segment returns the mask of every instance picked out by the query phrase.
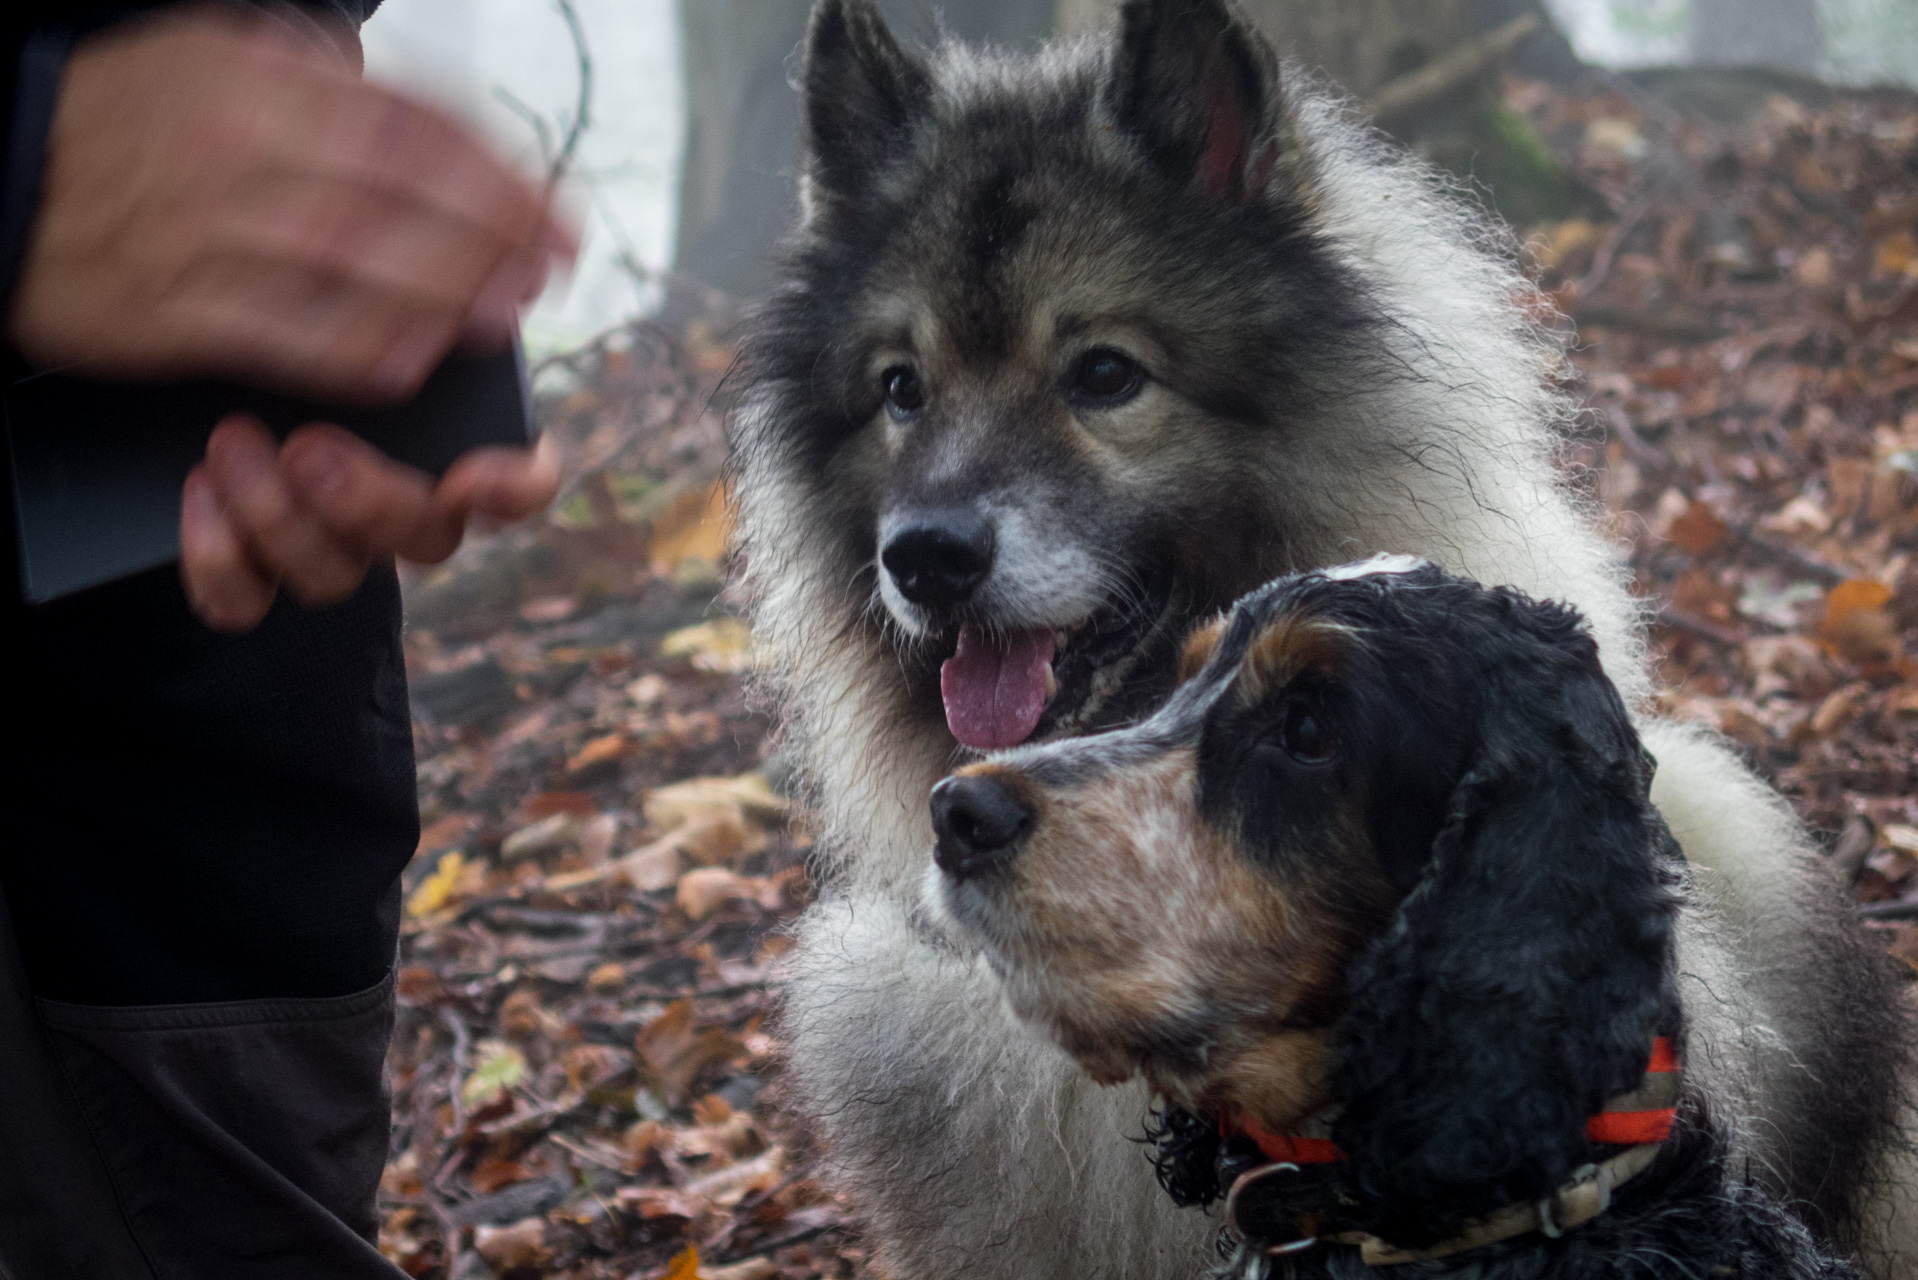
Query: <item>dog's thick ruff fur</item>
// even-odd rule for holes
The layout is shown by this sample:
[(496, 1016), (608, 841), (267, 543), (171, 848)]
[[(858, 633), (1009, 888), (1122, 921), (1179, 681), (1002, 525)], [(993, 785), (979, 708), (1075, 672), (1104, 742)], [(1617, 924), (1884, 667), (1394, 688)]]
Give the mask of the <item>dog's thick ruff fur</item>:
[[(1280, 78), (1265, 47), (1221, 0), (1132, 0), (1117, 32), (1021, 58), (946, 44), (925, 63), (895, 47), (866, 0), (821, 0), (808, 41), (805, 212), (782, 288), (746, 348), (736, 426), (741, 586), (821, 824), (822, 898), (802, 922), (787, 1025), (794, 1079), (829, 1143), (836, 1179), (864, 1206), (880, 1263), (895, 1277), (1188, 1277), (1203, 1265), (1207, 1222), (1168, 1203), (1137, 1141), (1150, 1100), (1138, 1086), (1103, 1090), (1009, 1017), (979, 957), (931, 924), (920, 899), (932, 841), (924, 802), (933, 783), (964, 758), (940, 715), (939, 670), (957, 621), (1012, 629), (1111, 617), (1126, 654), (1059, 659), (1061, 694), (1040, 735), (1120, 722), (1166, 690), (1143, 678), (1188, 622), (1279, 573), (1392, 549), (1578, 606), (1629, 706), (1650, 691), (1637, 614), (1613, 551), (1554, 467), (1571, 404), (1556, 387), (1563, 356), (1501, 235), (1295, 77)], [(1801, 987), (1785, 980), (1807, 949), (1840, 944), (1796, 896), (1809, 846), (1787, 807), (1710, 737), (1653, 722), (1641, 730), (1661, 765), (1654, 793), (1714, 912), (1775, 967), (1745, 976), (1750, 1005), (1727, 1009), (1723, 1033), (1746, 1040), (1772, 1100), (1844, 1080), (1860, 1047), (1810, 1043)], [(997, 520), (1001, 559), (965, 618), (931, 615), (903, 599), (876, 563), (883, 523), (905, 509), (968, 502)], [(1888, 1176), (1861, 1229), (1880, 1276), (1914, 1273), (1907, 1184)], [(1090, 341), (1127, 351), (1147, 375), (1124, 401), (1087, 398), (1071, 381)], [(1792, 1147), (1796, 1110), (1784, 1104), (1753, 1135), (1760, 1165)], [(926, 383), (924, 408), (887, 400), (886, 375), (910, 365)], [(1711, 985), (1710, 957), (1684, 957), (1691, 981)], [(1795, 1186), (1817, 1174), (1755, 1168)]]
[[(1421, 568), (1379, 570), (1283, 578), (1196, 634), (1181, 668), (1191, 674), (1164, 708), (1134, 728), (1028, 746), (967, 769), (934, 792), (939, 910), (982, 946), (1016, 1014), (1064, 1047), (1095, 1078), (1145, 1077), (1168, 1102), (1153, 1129), (1161, 1182), (1180, 1204), (1208, 1204), (1263, 1157), (1246, 1138), (1221, 1139), (1218, 1116), (1246, 1117), (1277, 1133), (1325, 1116), (1343, 1160), (1271, 1171), (1238, 1209), (1237, 1223), (1257, 1245), (1332, 1236), (1289, 1261), (1299, 1278), (1364, 1272), (1350, 1232), (1426, 1249), (1504, 1206), (1531, 1204), (1622, 1149), (1588, 1139), (1587, 1117), (1640, 1084), (1655, 1035), (1692, 1063), (1671, 1135), (1598, 1218), (1555, 1237), (1535, 1231), (1454, 1253), (1421, 1271), (1502, 1280), (1524, 1277), (1855, 1276), (1797, 1216), (1835, 1226), (1885, 1151), (1897, 1144), (1897, 1073), (1913, 1049), (1892, 962), (1846, 923), (1829, 877), (1807, 866), (1806, 908), (1840, 946), (1797, 958), (1811, 1030), (1855, 1064), (1844, 1079), (1799, 1100), (1788, 1167), (1850, 1172), (1828, 1185), (1771, 1189), (1749, 1177), (1755, 1116), (1777, 1111), (1723, 1016), (1756, 966), (1743, 938), (1686, 900), (1687, 868), (1647, 793), (1653, 767), (1572, 611)], [(1678, 981), (1678, 946), (1713, 972), (1712, 991)], [(1233, 1277), (1261, 1275), (1256, 1254), (1231, 1251)], [(1854, 1004), (1826, 1001), (1842, 985), (1859, 993)]]

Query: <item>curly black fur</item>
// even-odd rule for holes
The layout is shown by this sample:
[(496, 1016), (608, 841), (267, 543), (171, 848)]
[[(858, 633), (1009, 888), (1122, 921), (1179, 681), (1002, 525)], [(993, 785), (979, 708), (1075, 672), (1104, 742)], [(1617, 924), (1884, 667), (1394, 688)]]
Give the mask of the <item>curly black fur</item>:
[(1145, 1138), (1151, 1149), (1149, 1157), (1162, 1187), (1181, 1207), (1208, 1206), (1223, 1193), (1215, 1170), (1222, 1142), (1216, 1125), (1168, 1103), (1150, 1113), (1145, 1126)]
[(1409, 1248), (1445, 1238), (1464, 1219), (1548, 1194), (1591, 1156), (1583, 1122), (1610, 1097), (1637, 1085), (1654, 1034), (1677, 1032), (1678, 1004), (1672, 981), (1675, 845), (1648, 797), (1651, 770), (1592, 643), (1570, 611), (1496, 590), (1452, 628), (1477, 693), (1476, 751), (1454, 789), (1425, 870), (1389, 927), (1349, 970), (1349, 1008), (1338, 1028), (1333, 1088), (1346, 1107), (1334, 1130), (1367, 1205), (1366, 1228)]

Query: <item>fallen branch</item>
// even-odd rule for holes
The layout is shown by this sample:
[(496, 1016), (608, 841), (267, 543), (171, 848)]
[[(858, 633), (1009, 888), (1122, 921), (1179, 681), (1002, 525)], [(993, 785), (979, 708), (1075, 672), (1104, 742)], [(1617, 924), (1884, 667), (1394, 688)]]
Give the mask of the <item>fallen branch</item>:
[(1416, 70), (1387, 84), (1375, 94), (1368, 106), (1373, 117), (1380, 122), (1423, 105), (1477, 79), (1497, 65), (1540, 26), (1539, 16), (1527, 13), (1460, 44)]

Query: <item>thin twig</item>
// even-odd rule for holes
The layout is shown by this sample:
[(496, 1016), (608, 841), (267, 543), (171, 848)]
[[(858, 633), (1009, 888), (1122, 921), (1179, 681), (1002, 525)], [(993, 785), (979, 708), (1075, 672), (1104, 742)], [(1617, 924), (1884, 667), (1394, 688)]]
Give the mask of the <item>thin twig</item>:
[(1686, 610), (1665, 604), (1660, 610), (1659, 617), (1662, 622), (1675, 628), (1696, 634), (1728, 646), (1738, 646), (1750, 637), (1746, 634)]
[(1626, 209), (1601, 241), (1589, 270), (1575, 283), (1573, 300), (1587, 298), (1600, 286), (1608, 275), (1616, 255), (1626, 239), (1652, 208), (1654, 202), (1649, 198), (1641, 198)]
[(454, 1041), (449, 1082), (450, 1101), (453, 1111), (455, 1132), (463, 1132), (466, 1124), (463, 1099), (464, 1065), (471, 1044), (471, 1034), (463, 1018), (452, 1008), (441, 1006), (437, 1011), (451, 1031)]
[(806, 1242), (826, 1233), (846, 1229), (846, 1223), (834, 1221), (821, 1223), (764, 1243), (748, 1251), (719, 1255), (718, 1261), (727, 1265), (757, 1257), (766, 1256), (788, 1247)]
[(578, 69), (578, 92), (575, 109), (561, 146), (550, 165), (547, 184), (549, 197), (569, 167), (585, 133), (590, 127), (593, 96), (593, 65), (586, 35), (572, 0), (554, 0), (566, 24), (574, 45)]

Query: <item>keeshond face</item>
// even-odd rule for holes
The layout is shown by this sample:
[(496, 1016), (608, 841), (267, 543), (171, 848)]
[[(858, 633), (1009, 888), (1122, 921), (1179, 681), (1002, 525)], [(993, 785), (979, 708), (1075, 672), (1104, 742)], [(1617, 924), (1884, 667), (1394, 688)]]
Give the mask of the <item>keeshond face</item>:
[(1293, 156), (1269, 51), (1221, 6), (1133, 5), (1118, 43), (1098, 72), (1060, 73), (1048, 94), (949, 48), (931, 70), (899, 49), (865, 0), (826, 0), (816, 10), (807, 50), (807, 221), (790, 257), (788, 281), (748, 349), (749, 369), (778, 403), (765, 447), (843, 535), (838, 552), (850, 610), (889, 635), (917, 700), (938, 707), (959, 743), (984, 750), (1123, 722), (1170, 689), (1175, 648), (1187, 625), (1298, 559), (1284, 506), (1286, 437), (1307, 434), (1313, 408), (1355, 349), (1366, 310), (1352, 282), (1310, 231), (1303, 162)]

